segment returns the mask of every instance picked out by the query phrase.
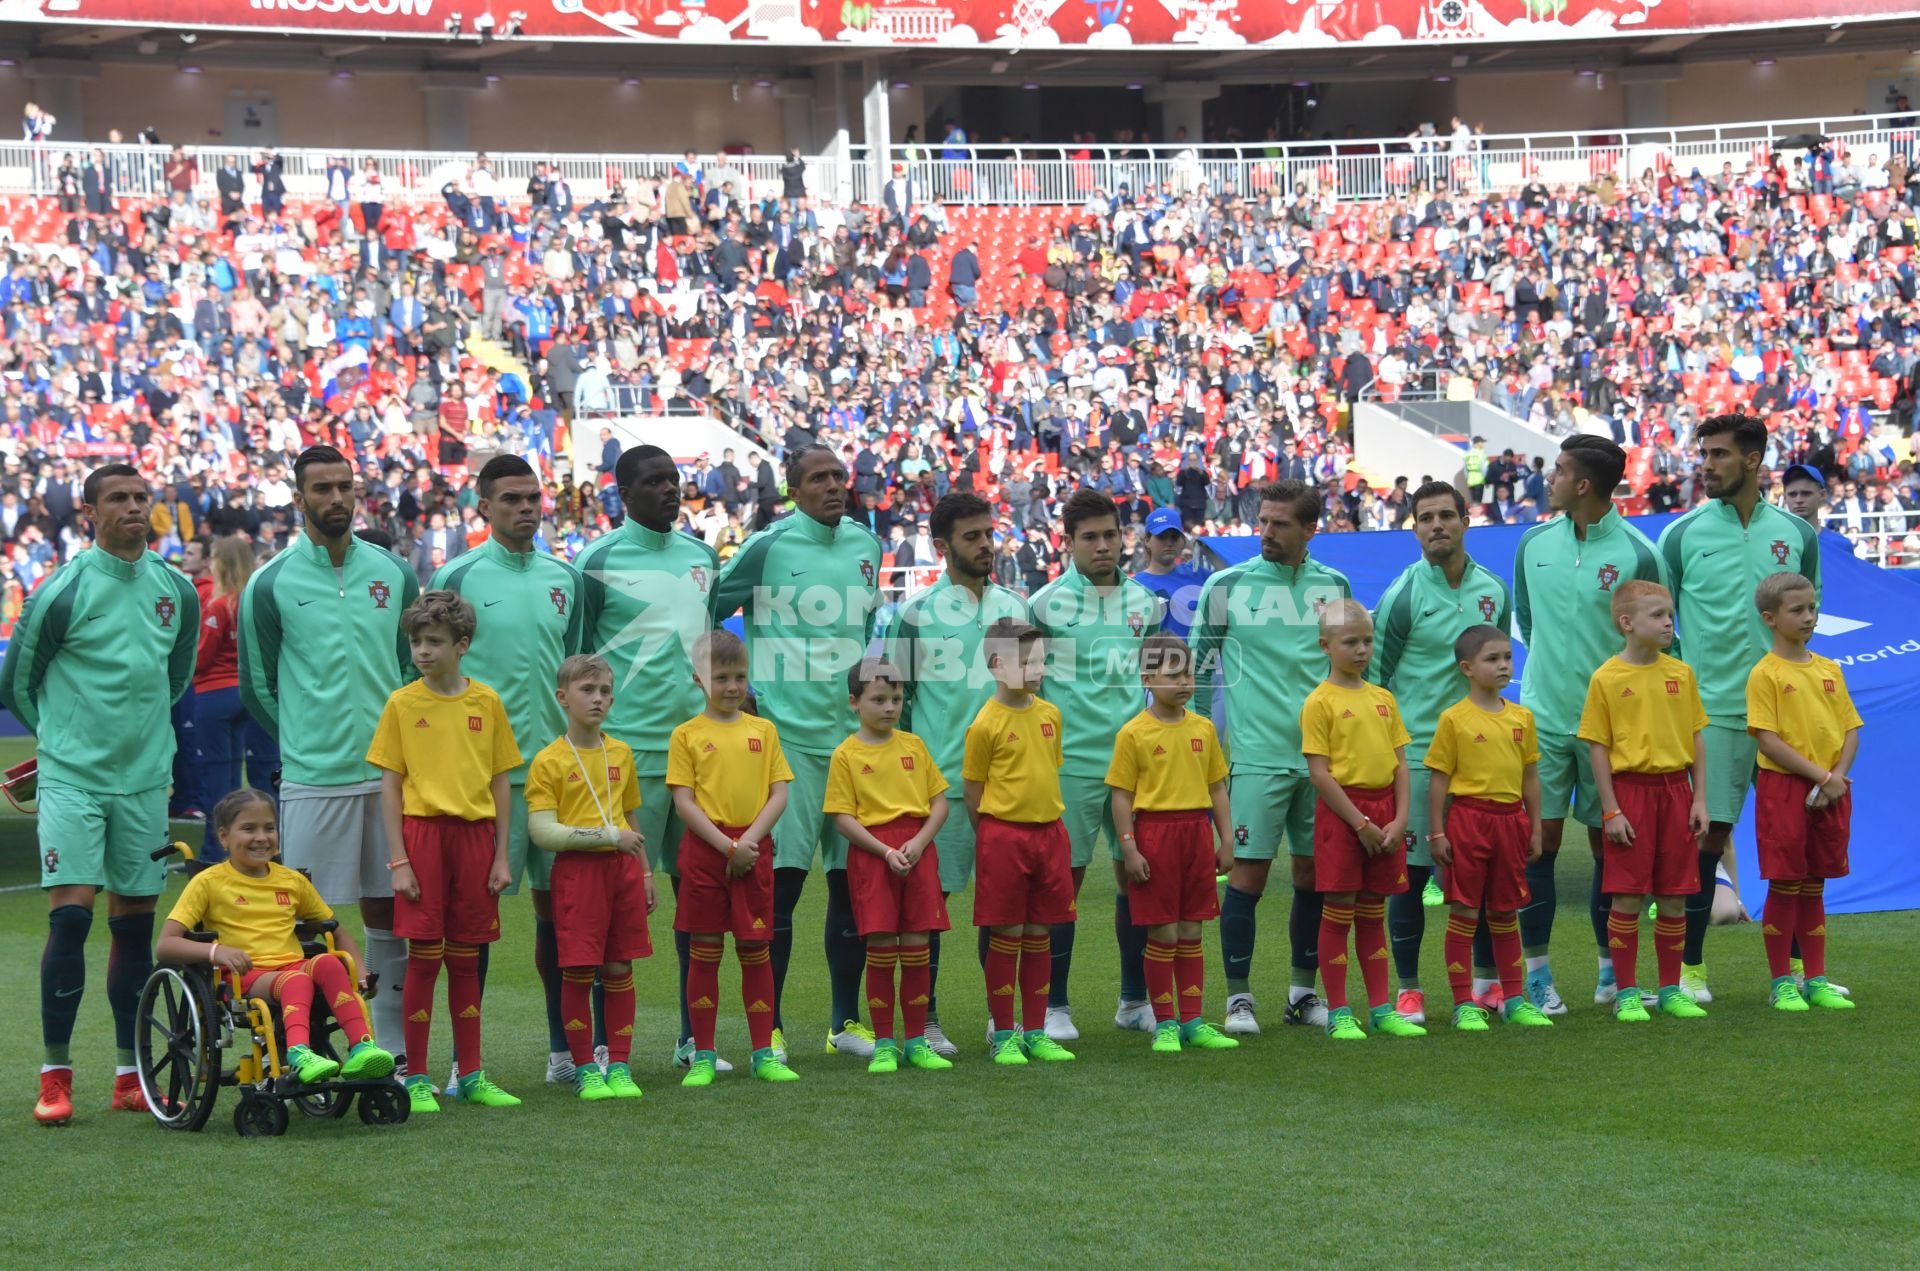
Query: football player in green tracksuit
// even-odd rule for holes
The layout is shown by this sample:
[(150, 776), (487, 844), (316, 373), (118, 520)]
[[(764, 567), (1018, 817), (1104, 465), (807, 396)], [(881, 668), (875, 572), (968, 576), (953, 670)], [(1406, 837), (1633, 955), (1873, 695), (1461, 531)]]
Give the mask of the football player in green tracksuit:
[[(480, 545), (440, 567), (430, 588), (455, 591), (474, 607), (477, 629), (462, 663), (463, 673), (493, 689), (500, 697), (524, 756), (531, 756), (566, 729), (566, 716), (556, 697), (555, 675), (562, 660), (581, 650), (586, 590), (575, 567), (533, 546), (542, 516), (543, 487), (531, 466), (516, 454), (494, 456), (477, 474), (478, 511), (490, 526), (489, 536)], [(509, 864), (514, 880), (502, 895), (516, 893), (524, 873), (530, 883), (535, 920), (535, 962), (545, 991), (549, 1032), (548, 1082), (572, 1083), (575, 1073), (560, 1014), (560, 984), (549, 881), (552, 853), (529, 851), (525, 793), (526, 763), (512, 771)], [(484, 988), (490, 945), (480, 945), (480, 976)], [(457, 1072), (446, 1093), (457, 1098)]]
[(1716, 884), (1716, 869), (1745, 804), (1756, 765), (1758, 741), (1747, 732), (1745, 687), (1751, 670), (1772, 647), (1772, 637), (1752, 600), (1758, 581), (1776, 572), (1800, 572), (1820, 592), (1818, 532), (1805, 521), (1771, 504), (1761, 496), (1760, 471), (1769, 434), (1763, 421), (1734, 413), (1705, 420), (1695, 430), (1708, 500), (1669, 524), (1657, 543), (1676, 601), (1678, 653), (1694, 668), (1709, 722), (1701, 737), (1705, 753), (1709, 828), (1699, 853), (1700, 889), (1687, 900), (1681, 988), (1701, 1004), (1711, 1003), (1703, 950)]
[(1546, 501), (1558, 516), (1525, 532), (1517, 549), (1513, 575), (1515, 628), (1527, 652), (1520, 701), (1535, 714), (1539, 741), (1543, 855), (1527, 865), (1526, 878), (1532, 901), (1519, 912), (1529, 1001), (1550, 1014), (1565, 1013), (1547, 956), (1557, 899), (1553, 872), (1568, 810), (1586, 827), (1596, 867), (1588, 905), (1600, 956), (1596, 1004), (1612, 1005), (1616, 994), (1606, 926), (1609, 905), (1600, 889), (1601, 815), (1586, 748), (1576, 737), (1589, 679), (1595, 670), (1624, 646), (1610, 610), (1613, 587), (1634, 578), (1665, 584), (1665, 572), (1650, 541), (1615, 511), (1611, 496), (1624, 476), (1626, 453), (1609, 439), (1583, 435), (1566, 439), (1549, 475)]
[[(1145, 698), (1138, 667), (1138, 643), (1162, 627), (1167, 607), (1163, 598), (1119, 569), (1120, 533), (1118, 514), (1110, 494), (1084, 487), (1067, 500), (1061, 514), (1071, 556), (1070, 568), (1029, 597), (1034, 621), (1046, 638), (1048, 669), (1039, 694), (1060, 708), (1063, 719), (1063, 761), (1060, 778), (1076, 896), (1098, 841), (1107, 843), (1117, 885), (1115, 929), (1120, 949), (1120, 999), (1115, 1026), (1151, 1033), (1156, 1025), (1147, 997), (1144, 962), (1147, 929), (1132, 924), (1120, 844), (1114, 831), (1107, 774), (1119, 730), (1143, 708)], [(1075, 923), (1052, 927), (1046, 1035), (1058, 1043), (1080, 1036), (1071, 1019), (1068, 991)]]
[[(583, 651), (600, 653), (614, 669), (615, 694), (602, 729), (632, 748), (641, 797), (636, 819), (654, 870), (663, 871), (678, 892), (677, 851), (684, 829), (665, 784), (668, 739), (674, 729), (706, 708), (689, 656), (695, 641), (708, 629), (707, 600), (721, 569), (717, 553), (702, 540), (676, 529), (680, 511), (679, 475), (671, 455), (659, 446), (643, 445), (626, 449), (617, 460), (614, 475), (627, 517), (618, 529), (594, 541), (575, 558), (586, 584), (588, 607)], [(687, 932), (674, 932), (681, 1018), (673, 1056), (676, 1066), (689, 1067), (695, 1051), (684, 991), (692, 953)], [(731, 1071), (731, 1065), (715, 1056), (717, 1071)]]
[[(980, 649), (985, 628), (1003, 617), (1031, 623), (1028, 599), (991, 581), (995, 529), (991, 507), (976, 494), (955, 490), (942, 498), (929, 516), (929, 533), (947, 568), (931, 586), (906, 598), (896, 610), (884, 638), (885, 655), (905, 676), (901, 728), (922, 738), (941, 773), (961, 771), (967, 726), (994, 692), (994, 682)], [(947, 792), (952, 803), (935, 841), (943, 893), (949, 896), (966, 889), (974, 864), (974, 830), (956, 786)], [(959, 1050), (940, 1028), (937, 1010), (937, 983), (941, 941), (939, 931), (932, 933), (926, 1041), (937, 1054), (951, 1059)], [(987, 928), (981, 927), (979, 939), (983, 959)]]
[(857, 934), (846, 876), (846, 845), (822, 811), (830, 756), (854, 726), (846, 690), (846, 672), (863, 657), (873, 632), (879, 601), (878, 573), (884, 550), (871, 532), (847, 518), (847, 475), (843, 463), (826, 447), (812, 446), (788, 453), (785, 480), (797, 510), (747, 539), (728, 562), (713, 590), (708, 613), (716, 624), (741, 611), (759, 713), (773, 720), (794, 776), (785, 813), (774, 828), (775, 922), (772, 955), (775, 979), (775, 1054), (785, 1060), (787, 1043), (779, 1004), (792, 945), (792, 916), (817, 849), (827, 871), (828, 895), (824, 941), (832, 994), (827, 1050), (869, 1058), (873, 1052), (872, 1031), (860, 1023), (861, 982), (865, 964), (865, 944)]
[[(1412, 794), (1406, 837), (1409, 889), (1387, 898), (1387, 921), (1400, 992), (1394, 1009), (1417, 1024), (1425, 1024), (1424, 999), (1419, 983), (1419, 957), (1425, 929), (1425, 890), (1437, 890), (1428, 840), (1428, 772), (1423, 762), (1442, 713), (1463, 697), (1454, 651), (1456, 639), (1470, 627), (1491, 624), (1506, 632), (1512, 614), (1505, 580), (1469, 558), (1464, 542), (1467, 526), (1465, 498), (1451, 482), (1431, 481), (1414, 491), (1410, 505), (1423, 559), (1407, 567), (1385, 591), (1375, 612), (1376, 650), (1367, 678), (1393, 692), (1412, 741), (1407, 748)], [(1475, 934), (1473, 987), (1477, 1000), (1499, 988), (1490, 937), (1482, 920)]]
[(328, 445), (303, 450), (294, 463), (295, 505), (304, 517), (300, 535), (250, 577), (238, 610), (239, 688), (244, 705), (281, 748), (280, 830), (284, 864), (307, 872), (328, 905), (359, 904), (369, 971), (379, 974), (383, 990), (371, 1002), (375, 1035), (390, 1045), (404, 1034), (400, 990), (407, 963), (406, 941), (392, 936), (392, 882), (380, 798), (380, 773), (364, 757), (390, 693), (417, 675), (399, 616), (420, 593), (419, 580), (406, 560), (354, 536), (354, 472), (344, 455)]
[(1224, 678), (1231, 771), (1229, 792), (1234, 825), (1234, 860), (1221, 906), (1220, 937), (1229, 999), (1224, 1031), (1245, 1036), (1259, 1033), (1250, 983), (1257, 906), (1284, 838), (1294, 892), (1290, 917), (1291, 972), (1285, 1023), (1320, 1028), (1328, 1015), (1315, 989), (1322, 901), (1314, 887), (1313, 834), (1315, 795), (1301, 748), (1300, 713), (1306, 699), (1325, 678), (1329, 662), (1319, 643), (1319, 614), (1329, 602), (1352, 597), (1345, 575), (1312, 559), (1307, 550), (1324, 510), (1319, 490), (1300, 481), (1281, 481), (1262, 488), (1257, 516), (1261, 552), (1256, 557), (1212, 574), (1203, 588), (1190, 636), (1202, 676), (1217, 667)]
[(34, 1117), (43, 1124), (63, 1124), (72, 1118), (71, 1036), (85, 984), (85, 947), (98, 890), (107, 890), (111, 944), (106, 983), (118, 1050), (112, 1108), (146, 1110), (134, 1069), (137, 1000), (152, 970), (153, 908), (165, 885), (164, 866), (150, 855), (168, 840), (167, 804), (175, 747), (169, 712), (192, 679), (200, 622), (198, 596), (190, 581), (147, 548), (152, 495), (144, 479), (128, 464), (108, 464), (89, 473), (83, 486), (81, 512), (94, 526), (95, 542), (52, 573), (29, 597), (0, 663), (0, 702), (37, 738), (38, 816), (35, 825), (49, 907), (48, 934), (40, 970), (44, 1056)]

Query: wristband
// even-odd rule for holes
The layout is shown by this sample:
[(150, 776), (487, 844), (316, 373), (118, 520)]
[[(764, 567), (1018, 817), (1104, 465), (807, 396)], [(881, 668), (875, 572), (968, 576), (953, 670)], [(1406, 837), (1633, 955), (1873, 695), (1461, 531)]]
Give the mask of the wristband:
[(1132, 841), (1135, 839), (1135, 835), (1130, 832), (1120, 834), (1121, 841)]
[(1371, 824), (1372, 824), (1370, 817), (1363, 815), (1360, 822), (1353, 828), (1355, 833)]
[(737, 839), (729, 842), (725, 855), (728, 860), (732, 859), (738, 849), (739, 845)]
[(217, 940), (211, 943), (209, 950), (209, 956), (208, 960), (211, 965), (215, 960), (215, 954), (219, 946)]
[(1820, 780), (1818, 784), (1823, 787), (1832, 781), (1834, 774), (1829, 770)]
[(397, 861), (388, 862), (387, 868), (391, 871), (400, 867), (408, 865), (410, 863), (409, 859), (404, 857)]
[(1624, 815), (1622, 811), (1617, 809), (1612, 811), (1607, 811), (1603, 810), (1602, 814), (1603, 820), (1603, 825), (1616, 818), (1620, 818)]
[(1425, 841), (1431, 843), (1447, 837), (1444, 831), (1440, 832), (1430, 833), (1425, 836)]

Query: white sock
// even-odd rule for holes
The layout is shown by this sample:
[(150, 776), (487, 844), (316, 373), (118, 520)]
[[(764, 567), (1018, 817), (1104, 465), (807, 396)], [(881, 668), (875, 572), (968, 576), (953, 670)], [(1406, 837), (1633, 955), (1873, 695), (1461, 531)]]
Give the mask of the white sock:
[(115, 1070), (115, 1076), (119, 1077), (137, 1074), (137, 1067), (129, 1065), (116, 1065)]
[(43, 1074), (58, 1071), (71, 1071), (71, 1064), (43, 1064), (40, 1070)]
[(1315, 991), (1312, 987), (1290, 986), (1288, 997), (1288, 1004), (1292, 1005), (1308, 997), (1315, 995)]
[(1472, 992), (1475, 997), (1480, 997), (1490, 990), (1498, 981), (1479, 977), (1474, 977), (1472, 984)]
[(369, 1005), (374, 1033), (385, 1049), (397, 1054), (405, 1050), (402, 990), (407, 962), (407, 942), (386, 930), (368, 927), (365, 931), (365, 949), (369, 971), (379, 974), (378, 992)]
[(1529, 972), (1548, 967), (1549, 961), (1549, 956), (1540, 956), (1536, 957), (1526, 957), (1525, 962), (1525, 970)]
[(1601, 971), (1607, 971), (1612, 969), (1613, 965), (1612, 959), (1610, 955), (1600, 955), (1598, 958), (1598, 966)]

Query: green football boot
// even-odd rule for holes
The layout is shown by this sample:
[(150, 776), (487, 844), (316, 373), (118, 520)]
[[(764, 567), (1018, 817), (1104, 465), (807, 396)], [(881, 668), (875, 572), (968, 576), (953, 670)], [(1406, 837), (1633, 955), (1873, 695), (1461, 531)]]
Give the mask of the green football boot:
[(1185, 1045), (1205, 1050), (1223, 1050), (1239, 1048), (1239, 1040), (1227, 1035), (1209, 1022), (1197, 1019), (1188, 1021), (1180, 1026), (1181, 1040)]
[(1809, 979), (1806, 986), (1805, 999), (1810, 1006), (1825, 1009), (1853, 1010), (1857, 1006), (1851, 999), (1841, 994), (1823, 976)]

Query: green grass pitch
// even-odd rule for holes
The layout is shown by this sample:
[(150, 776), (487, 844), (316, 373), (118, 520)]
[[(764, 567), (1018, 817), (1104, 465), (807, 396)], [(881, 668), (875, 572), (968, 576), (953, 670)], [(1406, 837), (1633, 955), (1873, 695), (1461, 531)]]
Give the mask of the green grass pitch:
[[(1096, 870), (1084, 892), (1074, 977), (1079, 1062), (999, 1071), (985, 1060), (982, 986), (961, 897), (941, 983), (942, 1017), (963, 1052), (955, 1071), (868, 1077), (862, 1062), (821, 1053), (828, 1004), (819, 937), (824, 887), (816, 876), (802, 904), (786, 1009), (798, 1084), (768, 1088), (734, 1073), (704, 1092), (681, 1091), (666, 1062), (675, 1029), (668, 897), (651, 925), (659, 952), (641, 966), (635, 1066), (644, 1101), (585, 1105), (541, 1081), (546, 1047), (526, 899), (509, 900), (489, 982), (486, 1042), (491, 1074), (527, 1106), (489, 1113), (457, 1106), (389, 1131), (299, 1117), (282, 1140), (239, 1140), (229, 1090), (201, 1135), (168, 1134), (143, 1115), (106, 1112), (113, 1038), (104, 992), (105, 912), (97, 913), (79, 1032), (75, 1123), (43, 1130), (29, 1118), (39, 1051), (37, 966), (45, 931), (30, 821), (0, 818), (0, 977), (12, 1024), (0, 1036), (0, 1159), (13, 1183), (0, 1205), (7, 1266), (370, 1265), (459, 1268), (560, 1266), (979, 1265), (1001, 1257), (1083, 1268), (1175, 1263), (1208, 1266), (1910, 1266), (1920, 1262), (1920, 1098), (1909, 991), (1920, 914), (1835, 918), (1833, 971), (1863, 1005), (1855, 1012), (1778, 1018), (1764, 1005), (1765, 967), (1755, 928), (1715, 930), (1708, 951), (1718, 998), (1704, 1022), (1618, 1026), (1594, 1007), (1585, 852), (1563, 863), (1556, 961), (1573, 1013), (1552, 1029), (1335, 1045), (1283, 1026), (1287, 897), (1283, 881), (1264, 903), (1256, 977), (1267, 1032), (1235, 1052), (1152, 1057), (1143, 1034), (1115, 1032), (1111, 883)], [(746, 1059), (732, 954), (722, 970), (721, 1054)], [(1430, 910), (1424, 981), (1439, 1018), (1441, 920)], [(1222, 1013), (1215, 933), (1207, 932), (1209, 1015)], [(450, 1053), (442, 1024), (431, 1067), (443, 1079)], [(26, 751), (0, 742), (0, 764)]]

